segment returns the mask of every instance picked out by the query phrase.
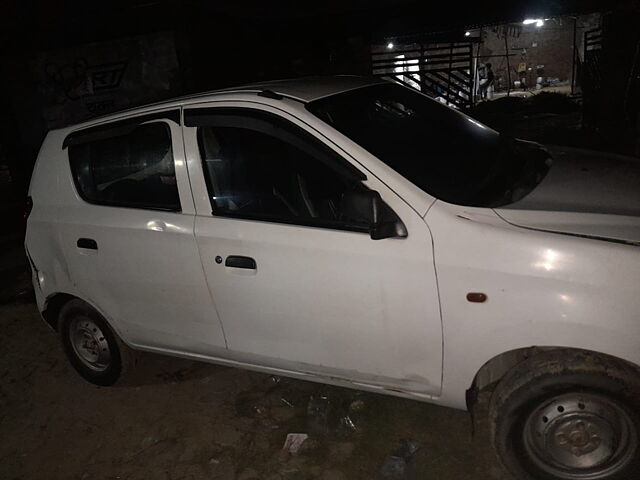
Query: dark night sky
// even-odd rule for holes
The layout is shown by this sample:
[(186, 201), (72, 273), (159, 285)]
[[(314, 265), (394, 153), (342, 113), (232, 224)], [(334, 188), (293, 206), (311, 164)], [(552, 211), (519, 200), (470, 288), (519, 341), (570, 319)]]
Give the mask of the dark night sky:
[[(216, 1), (186, 0), (136, 0), (125, 2), (69, 1), (65, 2), (10, 0), (0, 4), (0, 107), (9, 114), (3, 116), (1, 142), (5, 143), (12, 159), (20, 157), (29, 166), (37, 154), (38, 140), (45, 130), (33, 124), (41, 121), (37, 100), (30, 92), (34, 90), (33, 60), (45, 52), (54, 52), (81, 45), (159, 32), (173, 32), (183, 80), (180, 94), (206, 90), (269, 78), (278, 78), (310, 74), (369, 73), (369, 49), (371, 42), (389, 37), (469, 28), (474, 26), (520, 21), (527, 17), (547, 17), (589, 12), (612, 7), (611, 3), (603, 0), (550, 0), (474, 2), (468, 6), (461, 2), (440, 2), (408, 0), (327, 0), (320, 2), (293, 0), (258, 1), (252, 0)], [(25, 117), (32, 116), (27, 125), (32, 132), (25, 134)], [(22, 176), (27, 180), (29, 167)]]
[(407, 33), (471, 26), (483, 23), (496, 23), (519, 20), (526, 17), (549, 16), (584, 12), (610, 6), (611, 2), (594, 0), (570, 1), (549, 0), (475, 2), (468, 6), (460, 2), (430, 2), (410, 0), (327, 0), (320, 2), (288, 0), (264, 1), (247, 0), (221, 1), (134, 0), (130, 2), (81, 2), (13, 1), (3, 2), (1, 16), (5, 24), (2, 32), (4, 49), (40, 50), (154, 31), (173, 29), (177, 27), (214, 29), (222, 23), (245, 24), (272, 37), (286, 37), (293, 33), (298, 33), (301, 26), (315, 26), (312, 31), (329, 36), (337, 34), (371, 32), (382, 36), (400, 32)]

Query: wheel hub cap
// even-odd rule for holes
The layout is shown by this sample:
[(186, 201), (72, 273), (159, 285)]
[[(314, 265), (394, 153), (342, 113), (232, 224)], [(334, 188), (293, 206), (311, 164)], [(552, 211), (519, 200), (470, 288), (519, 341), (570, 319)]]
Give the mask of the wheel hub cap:
[(108, 343), (102, 331), (98, 325), (89, 318), (84, 317), (73, 320), (70, 326), (69, 333), (72, 347), (77, 356), (82, 363), (93, 370), (98, 371), (103, 371), (108, 368), (111, 360), (111, 354)]
[(600, 395), (575, 393), (556, 397), (533, 411), (526, 420), (524, 430), (524, 445), (529, 456), (538, 467), (560, 478), (594, 480), (603, 479), (625, 467), (637, 447), (637, 436), (634, 425), (626, 411), (614, 401)]
[(560, 447), (578, 457), (595, 451), (602, 443), (598, 426), (587, 420), (578, 419), (574, 420), (569, 420), (560, 425), (554, 439)]

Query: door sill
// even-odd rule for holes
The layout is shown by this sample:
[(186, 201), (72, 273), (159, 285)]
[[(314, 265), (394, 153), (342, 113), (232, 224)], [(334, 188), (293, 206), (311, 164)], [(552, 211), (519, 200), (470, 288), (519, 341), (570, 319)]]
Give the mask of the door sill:
[(402, 389), (395, 387), (348, 380), (340, 377), (331, 376), (314, 373), (271, 367), (225, 358), (185, 352), (163, 348), (135, 344), (131, 346), (138, 350), (192, 360), (200, 361), (219, 365), (244, 369), (268, 374), (294, 378), (317, 383), (328, 384), (351, 389), (361, 390), (427, 402), (434, 402), (438, 397), (430, 394)]

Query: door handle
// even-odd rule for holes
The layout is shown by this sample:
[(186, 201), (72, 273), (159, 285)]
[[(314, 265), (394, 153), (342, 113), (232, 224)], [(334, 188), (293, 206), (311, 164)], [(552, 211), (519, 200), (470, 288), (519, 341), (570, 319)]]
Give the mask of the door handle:
[(92, 239), (88, 238), (79, 238), (77, 241), (77, 247), (85, 249), (98, 250), (98, 246), (96, 241)]
[(229, 267), (255, 270), (257, 267), (255, 260), (253, 258), (244, 256), (228, 256), (225, 262), (225, 266)]

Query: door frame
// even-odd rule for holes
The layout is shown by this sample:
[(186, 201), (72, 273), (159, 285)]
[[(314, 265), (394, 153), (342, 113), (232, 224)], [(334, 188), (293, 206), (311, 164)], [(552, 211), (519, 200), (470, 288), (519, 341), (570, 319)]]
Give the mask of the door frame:
[[(191, 109), (231, 108), (264, 111), (275, 115), (299, 127), (318, 141), (335, 151), (341, 158), (366, 175), (366, 179), (362, 181), (365, 186), (380, 193), (383, 200), (396, 212), (401, 208), (407, 213), (413, 216), (410, 223), (423, 227), (423, 231), (430, 235), (429, 229), (423, 217), (435, 200), (379, 160), (368, 153), (354, 157), (348, 150), (357, 152), (360, 147), (336, 132), (328, 131), (335, 139), (328, 136), (295, 115), (295, 107), (289, 112), (275, 106), (250, 100), (231, 99), (183, 105), (183, 111)], [(197, 137), (197, 127), (186, 127), (182, 121), (186, 159), (197, 216), (212, 220), (218, 219), (237, 222), (264, 222), (261, 220), (251, 220), (222, 216), (217, 216), (213, 214)], [(295, 371), (297, 377), (303, 378), (312, 375), (327, 383), (343, 385), (346, 383), (373, 390), (385, 389), (389, 386), (335, 377), (319, 372)], [(231, 363), (236, 361), (245, 366), (263, 371), (285, 370), (291, 372), (285, 365), (256, 366), (260, 360), (239, 352), (234, 352), (231, 344), (228, 359)], [(439, 363), (439, 374), (430, 385), (436, 389), (429, 393), (393, 388), (396, 393), (414, 398), (435, 398), (441, 393), (442, 383), (441, 375), (443, 359), (440, 354)], [(431, 264), (433, 269), (435, 304), (438, 341), (443, 353), (442, 342), (443, 336), (441, 312), (437, 290), (437, 278), (435, 278), (435, 265)], [(431, 249), (432, 261), (434, 253), (430, 236), (424, 238), (425, 249)], [(290, 105), (304, 108), (300, 102), (290, 101)], [(375, 174), (372, 169), (384, 174), (385, 181)], [(412, 226), (407, 225), (410, 236)], [(223, 324), (225, 319), (219, 318)]]

